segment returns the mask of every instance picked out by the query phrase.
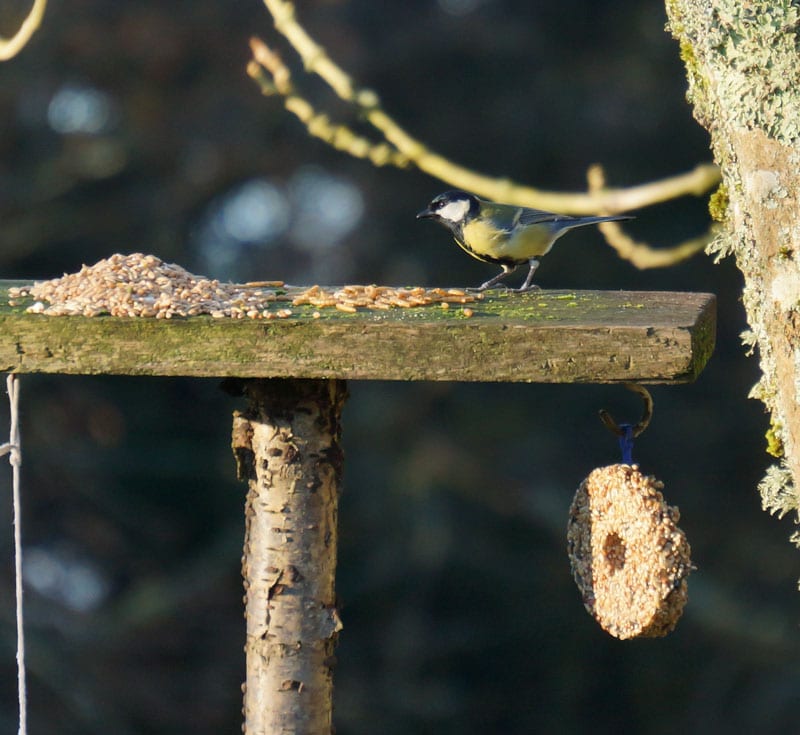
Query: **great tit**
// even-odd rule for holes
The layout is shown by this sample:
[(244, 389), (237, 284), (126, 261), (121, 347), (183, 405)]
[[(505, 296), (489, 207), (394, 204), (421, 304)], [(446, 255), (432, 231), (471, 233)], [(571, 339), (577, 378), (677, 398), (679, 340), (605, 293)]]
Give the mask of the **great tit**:
[(633, 219), (625, 215), (576, 217), (516, 206), (489, 202), (463, 191), (455, 190), (443, 193), (434, 198), (426, 209), (417, 214), (417, 219), (428, 218), (433, 219), (449, 229), (460, 247), (478, 260), (499, 264), (502, 269), (501, 273), (482, 284), (477, 290), (482, 291), (494, 286), (521, 265), (526, 263), (530, 266), (527, 276), (519, 291), (526, 291), (540, 288), (531, 282), (539, 263), (538, 258), (548, 253), (557, 239), (567, 231), (579, 227), (603, 222)]

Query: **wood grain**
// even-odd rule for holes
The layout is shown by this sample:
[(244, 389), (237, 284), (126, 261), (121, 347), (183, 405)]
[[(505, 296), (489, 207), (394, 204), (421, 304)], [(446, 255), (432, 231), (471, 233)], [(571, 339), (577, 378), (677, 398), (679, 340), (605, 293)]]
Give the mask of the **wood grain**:
[(347, 313), (323, 308), (315, 319), (313, 307), (294, 307), (289, 318), (268, 320), (216, 319), (206, 316), (177, 319), (57, 316), (25, 313), (25, 303), (8, 307), (7, 289), (20, 283), (0, 280), (0, 371), (25, 373), (108, 374), (216, 377), (267, 377), (568, 383), (649, 382), (653, 383), (686, 382), (696, 379), (713, 352), (715, 333), (715, 296), (703, 293), (603, 291), (539, 291), (523, 294), (496, 291), (470, 306), (472, 315), (458, 307), (445, 310), (438, 306)]

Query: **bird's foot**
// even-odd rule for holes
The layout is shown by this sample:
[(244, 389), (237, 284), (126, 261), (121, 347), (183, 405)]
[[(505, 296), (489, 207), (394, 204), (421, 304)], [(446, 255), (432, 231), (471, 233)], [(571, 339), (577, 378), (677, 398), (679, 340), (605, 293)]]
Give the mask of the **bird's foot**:
[(481, 286), (475, 287), (467, 287), (465, 290), (472, 293), (483, 293), (487, 291), (496, 290), (506, 292), (515, 290), (506, 285), (502, 284), (482, 284)]

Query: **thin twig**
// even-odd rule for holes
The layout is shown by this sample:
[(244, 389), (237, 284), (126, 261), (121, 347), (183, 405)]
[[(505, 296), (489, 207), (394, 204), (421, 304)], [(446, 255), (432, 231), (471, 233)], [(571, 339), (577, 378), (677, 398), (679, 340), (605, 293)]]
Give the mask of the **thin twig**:
[(12, 38), (8, 39), (0, 37), (0, 61), (5, 61), (12, 58), (18, 54), (28, 42), (41, 23), (45, 11), (47, 0), (35, 0), (31, 9), (18, 30)]

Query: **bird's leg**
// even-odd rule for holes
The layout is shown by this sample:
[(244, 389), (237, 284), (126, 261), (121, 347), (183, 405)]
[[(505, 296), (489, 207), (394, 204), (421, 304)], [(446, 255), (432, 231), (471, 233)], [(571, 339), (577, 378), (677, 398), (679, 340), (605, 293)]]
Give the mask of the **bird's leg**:
[(469, 289), (472, 290), (483, 291), (488, 289), (497, 284), (504, 278), (513, 272), (516, 268), (516, 266), (510, 266), (505, 264), (501, 264), (502, 269), (501, 273), (490, 279), (475, 289)]
[(532, 284), (533, 277), (539, 265), (539, 261), (532, 257), (529, 261), (529, 271), (524, 282), (521, 287), (516, 290), (523, 292), (541, 289), (538, 285)]

